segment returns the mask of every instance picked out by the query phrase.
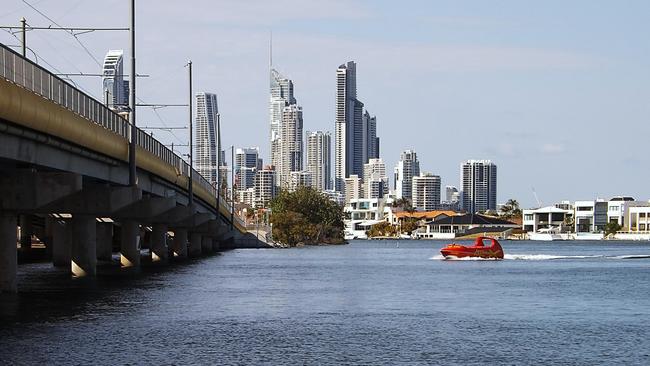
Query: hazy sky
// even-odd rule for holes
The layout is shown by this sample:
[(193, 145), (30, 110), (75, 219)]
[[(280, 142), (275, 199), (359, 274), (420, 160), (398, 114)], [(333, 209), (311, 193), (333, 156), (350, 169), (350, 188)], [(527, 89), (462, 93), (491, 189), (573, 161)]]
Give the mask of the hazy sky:
[[(532, 192), (534, 188), (543, 204), (624, 194), (648, 201), (650, 176), (650, 6), (649, 0), (479, 1), (230, 0), (137, 1), (138, 72), (151, 77), (138, 79), (137, 95), (147, 103), (185, 103), (188, 97), (185, 61), (193, 59), (195, 91), (217, 92), (222, 121), (224, 146), (260, 146), (265, 163), (268, 159), (268, 77), (269, 31), (273, 31), (273, 66), (294, 81), (296, 98), (304, 110), (304, 130), (334, 130), (335, 74), (337, 66), (351, 59), (357, 62), (358, 97), (377, 119), (382, 155), (390, 175), (402, 149), (414, 149), (418, 154), (422, 170), (440, 175), (444, 184), (459, 185), (459, 162), (468, 159), (492, 159), (498, 166), (498, 202), (514, 197), (527, 207), (536, 205)], [(102, 61), (107, 49), (129, 49), (128, 32), (99, 32), (77, 36), (95, 58), (90, 57), (71, 35), (60, 31), (29, 31), (27, 44), (39, 55), (39, 64), (65, 72), (100, 73), (96, 60)], [(31, 0), (26, 1), (62, 26), (129, 27), (129, 1)], [(2, 0), (0, 24), (17, 25), (22, 15), (34, 27), (53, 24), (21, 0)], [(167, 126), (187, 125), (187, 109), (165, 108), (157, 111)], [(75, 82), (94, 96), (101, 95), (101, 79), (74, 77)], [(188, 133), (182, 130), (174, 132), (154, 131), (156, 137), (166, 142), (186, 143)], [(159, 126), (163, 124), (149, 108), (139, 110), (139, 126)], [(0, 32), (0, 42), (16, 46), (19, 42), (7, 32)]]

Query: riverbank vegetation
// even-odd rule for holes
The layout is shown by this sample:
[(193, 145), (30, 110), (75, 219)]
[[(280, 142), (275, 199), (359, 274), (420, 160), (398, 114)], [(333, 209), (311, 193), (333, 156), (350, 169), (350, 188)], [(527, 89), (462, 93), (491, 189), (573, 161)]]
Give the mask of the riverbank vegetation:
[(270, 203), (273, 241), (290, 246), (328, 244), (341, 244), (345, 242), (344, 235), (343, 208), (320, 192), (310, 187), (301, 187), (293, 192), (282, 190)]

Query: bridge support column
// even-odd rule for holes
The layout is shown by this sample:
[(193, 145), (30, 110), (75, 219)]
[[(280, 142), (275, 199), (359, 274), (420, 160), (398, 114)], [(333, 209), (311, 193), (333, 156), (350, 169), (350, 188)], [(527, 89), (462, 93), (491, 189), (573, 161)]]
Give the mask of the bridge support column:
[(199, 257), (201, 254), (201, 249), (202, 235), (198, 233), (191, 233), (190, 236), (190, 242), (189, 253), (190, 257)]
[(113, 228), (113, 223), (107, 222), (98, 222), (96, 225), (96, 232), (97, 254), (97, 259), (104, 261), (111, 261), (112, 259)]
[(220, 249), (220, 243), (218, 239), (214, 238), (212, 238), (212, 248), (213, 252), (218, 252)]
[(54, 219), (52, 219), (52, 246), (53, 248), (52, 253), (53, 265), (56, 267), (69, 267), (71, 262), (71, 225), (69, 221), (65, 222)]
[(30, 251), (32, 247), (32, 236), (33, 232), (32, 221), (32, 215), (20, 215), (19, 219), (20, 229), (20, 243), (22, 251)]
[(73, 275), (77, 277), (96, 276), (97, 255), (96, 250), (96, 220), (94, 216), (84, 215), (74, 215), (72, 221), (72, 251), (71, 270)]
[(202, 237), (201, 246), (201, 250), (204, 255), (206, 255), (212, 252), (212, 238), (205, 236)]
[(137, 222), (130, 220), (126, 220), (121, 223), (121, 257), (120, 259), (122, 267), (140, 267), (140, 241), (141, 241), (139, 225)]
[(173, 253), (174, 257), (180, 258), (182, 259), (186, 259), (188, 255), (188, 233), (186, 229), (175, 229), (174, 232), (173, 249)]
[(15, 215), (7, 213), (0, 213), (0, 292), (17, 292), (17, 220)]
[(151, 248), (152, 262), (166, 262), (168, 258), (167, 237), (167, 226), (163, 224), (155, 224), (152, 226), (151, 241)]

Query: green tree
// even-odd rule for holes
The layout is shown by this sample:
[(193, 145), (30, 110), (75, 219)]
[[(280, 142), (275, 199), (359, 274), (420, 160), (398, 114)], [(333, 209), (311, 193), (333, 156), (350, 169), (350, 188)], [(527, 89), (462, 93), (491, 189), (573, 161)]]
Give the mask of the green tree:
[(418, 222), (416, 219), (412, 218), (404, 218), (406, 219), (402, 220), (401, 227), (401, 232), (404, 233), (410, 234), (418, 228)]
[(510, 218), (521, 217), (522, 213), (522, 210), (520, 209), (518, 201), (514, 199), (508, 199), (506, 203), (501, 207), (500, 211), (502, 216), (506, 218)]
[(339, 243), (344, 242), (344, 235), (343, 208), (320, 192), (310, 187), (301, 187), (293, 192), (283, 190), (270, 202), (271, 214), (271, 221), (273, 225), (273, 237), (280, 242), (292, 246), (300, 244)]
[(605, 225), (604, 230), (605, 237), (606, 236), (613, 235), (623, 227), (616, 222), (609, 222)]
[(395, 236), (396, 232), (396, 227), (387, 222), (383, 221), (374, 225), (369, 229), (367, 233), (369, 237), (373, 237), (384, 236), (384, 237)]

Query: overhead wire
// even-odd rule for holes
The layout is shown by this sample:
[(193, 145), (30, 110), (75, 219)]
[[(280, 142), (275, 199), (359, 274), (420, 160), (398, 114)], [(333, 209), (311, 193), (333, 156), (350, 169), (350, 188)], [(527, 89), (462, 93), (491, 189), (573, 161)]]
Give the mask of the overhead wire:
[[(75, 39), (78, 44), (93, 60), (101, 69), (102, 64), (92, 53), (77, 36), (87, 32), (76, 33), (72, 30), (68, 31), (65, 32), (69, 34)], [(60, 28), (65, 28), (59, 24), (59, 23), (37, 8), (34, 5), (39, 3), (32, 4), (25, 0), (22, 0), (22, 2), (43, 17)], [(169, 127), (168, 125), (158, 111), (159, 107), (155, 106), (150, 106), (157, 119), (162, 123), (164, 127)], [(63, 74), (63, 73), (40, 56), (36, 56), (39, 58), (59, 74)], [(187, 143), (177, 135), (173, 130), (169, 130), (170, 134), (178, 141), (182, 143)], [(74, 63), (68, 60), (63, 56), (61, 56), (63, 60), (71, 64), (80, 74), (84, 74)], [(137, 100), (144, 104), (148, 104), (141, 97), (136, 97)], [(91, 96), (93, 94), (79, 86), (76, 86)], [(20, 41), (16, 35), (9, 30), (5, 30), (10, 34)], [(74, 83), (75, 82), (68, 78), (67, 79)], [(94, 98), (100, 100), (95, 95)], [(36, 55), (37, 52), (31, 51)], [(45, 43), (49, 45), (49, 41)]]

